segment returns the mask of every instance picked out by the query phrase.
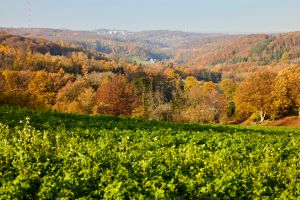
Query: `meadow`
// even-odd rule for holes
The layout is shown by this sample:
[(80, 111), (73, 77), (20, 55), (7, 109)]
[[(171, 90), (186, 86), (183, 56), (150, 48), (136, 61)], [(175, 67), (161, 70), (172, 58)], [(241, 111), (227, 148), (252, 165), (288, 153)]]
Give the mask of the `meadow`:
[(203, 124), (163, 122), (123, 117), (78, 115), (60, 113), (52, 111), (41, 111), (0, 106), (0, 199), (297, 199), (300, 195), (300, 129), (295, 128), (250, 126), (230, 126)]

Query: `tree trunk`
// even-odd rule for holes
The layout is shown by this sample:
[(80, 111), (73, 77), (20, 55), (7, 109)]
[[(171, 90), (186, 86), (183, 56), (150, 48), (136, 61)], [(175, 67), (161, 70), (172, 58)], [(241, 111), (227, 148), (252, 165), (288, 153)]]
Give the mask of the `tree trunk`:
[(266, 115), (266, 112), (262, 110), (259, 111), (260, 118), (260, 122), (261, 124), (264, 120)]

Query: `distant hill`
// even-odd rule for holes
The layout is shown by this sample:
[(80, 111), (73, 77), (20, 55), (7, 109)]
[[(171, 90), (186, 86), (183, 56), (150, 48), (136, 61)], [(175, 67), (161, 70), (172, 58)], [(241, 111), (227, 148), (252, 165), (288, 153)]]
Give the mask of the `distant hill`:
[(99, 29), (91, 31), (77, 31), (65, 29), (59, 29), (37, 28), (0, 28), (0, 29), (12, 34), (17, 35), (28, 37), (41, 37), (52, 40), (75, 40), (79, 41), (94, 40), (101, 40), (105, 39), (114, 41), (129, 42), (143, 43), (157, 45), (166, 47), (177, 46), (185, 43), (189, 41), (197, 40), (225, 35), (226, 34), (206, 33), (195, 33), (178, 31), (160, 30), (146, 31), (136, 32), (132, 32), (124, 30)]
[(89, 31), (76, 31), (64, 29), (24, 28), (0, 28), (0, 30), (5, 31), (11, 34), (35, 38), (43, 38), (54, 41), (58, 41), (75, 42), (86, 49), (116, 56), (126, 57), (130, 60), (140, 62), (145, 62), (150, 60), (167, 61), (182, 65), (194, 67), (213, 67), (217, 65), (233, 66), (242, 64), (245, 65), (267, 65), (282, 62), (300, 64), (300, 32), (296, 32), (277, 34), (264, 34), (236, 35), (209, 33), (193, 33), (178, 31), (160, 30), (133, 32), (122, 30), (100, 29)]
[[(254, 63), (260, 65), (265, 65), (273, 63), (286, 62), (300, 64), (300, 32), (292, 32), (290, 33), (272, 35), (262, 34), (245, 35), (222, 38), (220, 37), (215, 40), (207, 41), (206, 43), (197, 45), (197, 42), (194, 43), (190, 53), (194, 56), (189, 60), (192, 65), (210, 65), (225, 64)], [(187, 45), (179, 48), (178, 52), (184, 52), (184, 50), (191, 47)]]
[(75, 31), (64, 29), (31, 28), (0, 28), (0, 29), (11, 34), (35, 38), (44, 38), (48, 40), (60, 41), (75, 42), (90, 50), (94, 50), (102, 53), (113, 54), (119, 56), (138, 57), (142, 60), (149, 60), (153, 59), (158, 60), (168, 60), (173, 58), (173, 49), (183, 45), (191, 41), (198, 41), (207, 38), (215, 38), (224, 34), (212, 34), (190, 33), (178, 31), (158, 30), (152, 31), (132, 32), (121, 30), (100, 29), (92, 31)]
[(63, 47), (57, 43), (55, 42), (47, 41), (46, 39), (40, 38), (38, 39), (34, 38), (30, 38), (17, 35), (13, 35), (4, 31), (0, 32), (0, 45), (3, 45), (12, 48), (18, 49), (25, 52), (29, 50), (33, 53), (39, 53), (44, 54), (49, 53), (52, 55), (66, 55), (72, 52), (84, 51), (83, 50), (83, 48), (79, 46), (72, 46), (74, 47), (69, 46)]
[[(93, 62), (110, 62), (111, 59), (106, 55), (101, 53), (89, 51), (79, 45), (75, 44), (67, 44), (63, 42), (53, 41), (49, 41), (45, 39), (41, 38), (32, 38), (15, 35), (2, 31), (0, 31), (0, 70), (4, 69), (15, 70), (30, 70), (34, 71), (39, 70), (44, 70), (50, 72), (57, 72), (62, 69), (69, 73), (81, 73), (82, 62), (86, 60), (90, 62), (90, 66), (95, 68)], [(98, 67), (101, 64), (97, 64)]]

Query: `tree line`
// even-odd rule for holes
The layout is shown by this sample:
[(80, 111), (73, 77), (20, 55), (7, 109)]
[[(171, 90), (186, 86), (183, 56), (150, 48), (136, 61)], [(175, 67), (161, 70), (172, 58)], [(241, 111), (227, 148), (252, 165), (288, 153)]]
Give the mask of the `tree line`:
[(96, 114), (123, 115), (164, 120), (204, 122), (227, 122), (233, 120), (250, 118), (261, 122), (268, 118), (276, 119), (285, 116), (298, 114), (300, 106), (300, 67), (294, 66), (285, 69), (278, 74), (264, 70), (249, 75), (240, 85), (229, 79), (224, 79), (218, 83), (199, 81), (193, 75), (181, 80), (176, 73), (164, 70), (164, 74), (151, 75), (145, 74), (119, 74), (111, 72), (96, 72), (80, 76), (66, 73), (62, 70), (56, 73), (51, 73), (44, 71), (20, 71), (4, 70), (0, 72), (0, 89), (1, 93), (0, 102), (4, 104), (41, 109), (54, 109), (59, 111), (73, 113)]

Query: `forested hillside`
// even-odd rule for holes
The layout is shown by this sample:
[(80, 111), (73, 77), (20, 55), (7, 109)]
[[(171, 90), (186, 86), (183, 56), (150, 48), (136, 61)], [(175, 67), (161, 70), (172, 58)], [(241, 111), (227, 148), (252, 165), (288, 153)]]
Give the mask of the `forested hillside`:
[(212, 41), (209, 45), (201, 47), (201, 45), (193, 47), (193, 52), (194, 60), (192, 61), (195, 66), (199, 65), (208, 66), (214, 66), (218, 64), (232, 65), (242, 63), (252, 63), (260, 65), (264, 65), (281, 62), (289, 62), (299, 64), (300, 60), (300, 32), (295, 32), (293, 33), (280, 34), (272, 35), (252, 35), (238, 36), (225, 39), (220, 38), (220, 41), (214, 42)]
[(266, 34), (236, 35), (209, 33), (205, 34), (163, 30), (157, 31), (150, 31), (132, 32), (121, 30), (114, 30), (102, 29), (91, 31), (75, 31), (63, 29), (26, 29), (0, 28), (9, 33), (34, 38), (40, 37), (54, 41), (61, 41), (72, 42), (75, 44), (79, 44), (90, 50), (125, 57), (134, 61), (146, 61), (152, 59), (161, 61), (166, 60), (174, 62), (178, 64), (184, 64), (195, 67), (213, 67), (218, 64), (227, 65), (232, 65), (254, 63), (257, 65), (265, 65), (275, 63), (282, 61), (286, 62), (299, 63), (300, 51), (299, 43), (300, 39), (300, 33), (296, 32), (277, 34)]
[[(216, 49), (213, 59), (219, 58), (222, 62), (218, 64), (200, 64), (196, 66), (188, 65), (179, 65), (175, 62), (168, 61), (143, 64), (128, 60), (124, 57), (101, 53), (87, 49), (77, 43), (62, 41), (51, 41), (18, 36), (2, 32), (0, 36), (0, 89), (1, 93), (0, 102), (4, 104), (41, 109), (52, 109), (72, 113), (122, 115), (154, 119), (193, 122), (226, 123), (238, 123), (246, 119), (257, 122), (262, 122), (266, 119), (277, 119), (287, 116), (298, 115), (300, 103), (300, 68), (297, 62), (298, 50), (297, 33), (274, 36), (241, 36), (223, 47), (223, 51)], [(230, 51), (234, 48), (236, 57), (248, 58), (242, 61), (230, 64), (230, 55), (225, 53)], [(259, 63), (268, 58), (272, 59), (272, 63)], [(207, 57), (206, 62), (211, 62)], [(260, 47), (261, 43), (266, 46)]]

